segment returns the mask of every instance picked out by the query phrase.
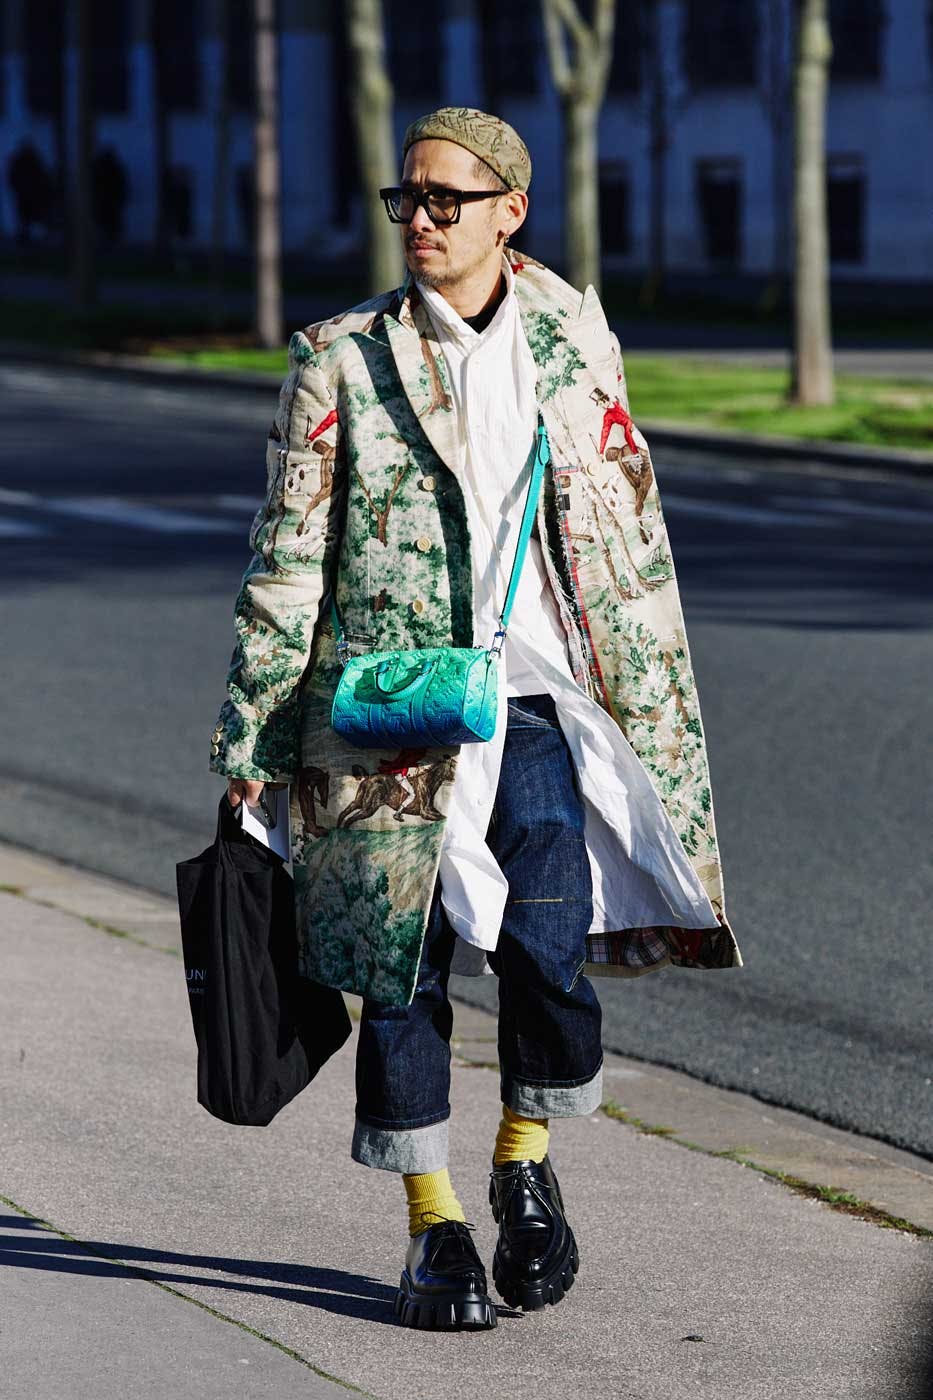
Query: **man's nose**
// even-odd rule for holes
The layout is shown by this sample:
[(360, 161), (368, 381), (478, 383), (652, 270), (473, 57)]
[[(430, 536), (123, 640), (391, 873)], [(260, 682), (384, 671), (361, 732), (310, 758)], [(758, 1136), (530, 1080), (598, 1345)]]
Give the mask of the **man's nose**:
[(410, 223), (411, 229), (416, 232), (422, 232), (436, 229), (434, 225), (423, 205), (418, 205), (415, 210)]

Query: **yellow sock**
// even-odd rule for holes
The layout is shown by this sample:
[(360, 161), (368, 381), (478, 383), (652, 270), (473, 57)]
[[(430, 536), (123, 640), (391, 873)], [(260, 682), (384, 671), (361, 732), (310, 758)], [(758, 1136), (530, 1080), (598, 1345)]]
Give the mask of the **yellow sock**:
[(452, 1186), (448, 1168), (433, 1173), (402, 1175), (409, 1209), (409, 1229), (411, 1236), (420, 1233), (442, 1219), (465, 1222), (463, 1210)]
[(502, 1117), (495, 1141), (494, 1164), (499, 1165), (510, 1161), (527, 1160), (541, 1162), (547, 1153), (549, 1139), (548, 1120), (528, 1119), (514, 1113), (507, 1105), (503, 1105)]

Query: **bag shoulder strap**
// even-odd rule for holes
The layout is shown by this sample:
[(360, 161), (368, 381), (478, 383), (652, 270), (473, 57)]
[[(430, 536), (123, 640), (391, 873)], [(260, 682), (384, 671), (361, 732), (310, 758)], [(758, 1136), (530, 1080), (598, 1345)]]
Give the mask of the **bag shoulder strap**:
[[(534, 522), (544, 471), (551, 458), (549, 441), (546, 427), (539, 411), (536, 438), (535, 456), (518, 537), (515, 556), (503, 607), (499, 617), (499, 625), (490, 650), (498, 655), (505, 638)], [(349, 647), (342, 628), (332, 588), (331, 593), (330, 608), (337, 647), (338, 658), (344, 663), (349, 656)]]
[(545, 467), (550, 460), (550, 447), (546, 428), (539, 412), (537, 429), (535, 458), (516, 547), (516, 553), (504, 604), (499, 619), (499, 628), (496, 632), (491, 651), (499, 652), (506, 634), (533, 526)]

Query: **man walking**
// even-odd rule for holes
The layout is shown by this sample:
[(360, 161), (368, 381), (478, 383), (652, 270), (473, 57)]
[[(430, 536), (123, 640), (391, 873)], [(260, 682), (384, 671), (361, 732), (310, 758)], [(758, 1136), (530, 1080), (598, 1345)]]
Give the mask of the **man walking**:
[[(667, 965), (709, 969), (742, 965), (725, 913), (704, 738), (670, 550), (647, 444), (630, 417), (620, 350), (592, 287), (582, 294), (508, 244), (526, 217), (532, 162), (511, 126), (476, 109), (441, 108), (407, 129), (400, 186), (382, 191), (388, 217), (398, 224), (409, 274), (400, 288), (296, 334), (268, 448), (267, 498), (251, 529), (252, 557), (236, 605), (237, 638), (225, 702), (212, 742), (212, 769), (227, 776), (230, 802), (256, 802), (265, 781), (292, 784), (293, 856), (304, 974), (362, 995), (353, 1158), (403, 1176), (411, 1234), (395, 1308), (403, 1325), (442, 1328), (495, 1326), (486, 1278), (448, 1172), (450, 970), (498, 975), (502, 1118), (493, 1149), (488, 1198), (500, 1229), (492, 1267), (495, 1286), (508, 1305), (532, 1309), (559, 1302), (573, 1283), (579, 1256), (549, 1154), (549, 1119), (592, 1113), (601, 1103), (600, 1007), (588, 973), (635, 975)], [(552, 456), (500, 663), (498, 724), (492, 740), (440, 748), (356, 749), (330, 725), (330, 708), (341, 670), (335, 615), (351, 652), (442, 646), (489, 646), (498, 625), (532, 468), (539, 412), (548, 432)]]

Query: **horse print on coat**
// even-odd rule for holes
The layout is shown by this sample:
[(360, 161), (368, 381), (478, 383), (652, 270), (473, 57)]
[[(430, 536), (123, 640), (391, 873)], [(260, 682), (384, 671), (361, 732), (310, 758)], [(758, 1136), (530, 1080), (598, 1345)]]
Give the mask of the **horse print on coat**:
[(446, 755), (423, 768), (371, 773), (361, 765), (353, 764), (352, 772), (358, 783), (356, 795), (337, 817), (337, 827), (348, 827), (359, 821), (373, 817), (382, 805), (393, 810), (393, 819), (402, 822), (406, 816), (418, 817), (431, 822), (444, 820), (444, 815), (433, 803), (441, 783), (453, 781), (455, 761), (452, 755)]

